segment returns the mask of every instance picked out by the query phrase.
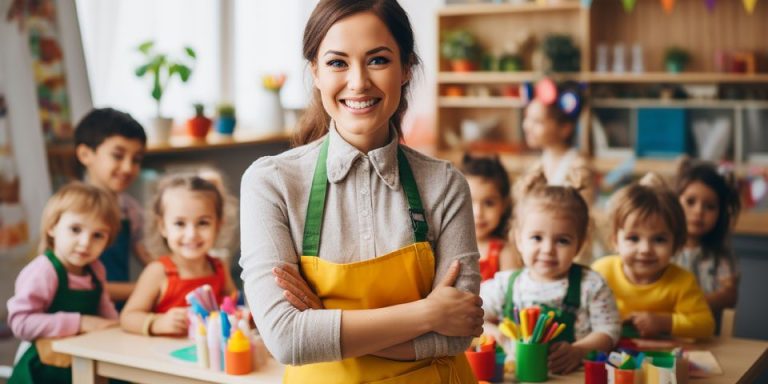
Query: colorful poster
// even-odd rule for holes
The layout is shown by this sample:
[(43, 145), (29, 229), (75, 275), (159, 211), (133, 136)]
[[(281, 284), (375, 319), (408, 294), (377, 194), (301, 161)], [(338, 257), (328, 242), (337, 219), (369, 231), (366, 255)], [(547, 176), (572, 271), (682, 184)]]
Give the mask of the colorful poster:
[(26, 29), (28, 33), (40, 117), (45, 137), (48, 142), (59, 142), (71, 140), (73, 133), (70, 106), (67, 93), (67, 85), (60, 34), (57, 25), (55, 0), (15, 0), (9, 12), (9, 18), (17, 21), (21, 27)]
[(0, 89), (0, 252), (9, 251), (27, 243), (29, 239), (28, 225), (25, 212), (21, 203), (19, 175), (14, 161), (10, 138), (10, 127), (3, 89)]

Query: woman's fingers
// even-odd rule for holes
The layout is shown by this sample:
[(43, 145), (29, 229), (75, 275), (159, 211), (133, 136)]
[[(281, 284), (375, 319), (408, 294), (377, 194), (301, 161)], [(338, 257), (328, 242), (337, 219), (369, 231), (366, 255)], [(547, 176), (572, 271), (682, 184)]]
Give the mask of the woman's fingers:
[(441, 280), (437, 287), (443, 286), (448, 287), (452, 287), (454, 284), (459, 274), (460, 269), (460, 265), (458, 261), (453, 261), (448, 270), (446, 274)]
[(302, 311), (309, 309), (309, 306), (303, 301), (298, 297), (289, 291), (285, 290), (283, 293), (284, 296), (297, 310)]

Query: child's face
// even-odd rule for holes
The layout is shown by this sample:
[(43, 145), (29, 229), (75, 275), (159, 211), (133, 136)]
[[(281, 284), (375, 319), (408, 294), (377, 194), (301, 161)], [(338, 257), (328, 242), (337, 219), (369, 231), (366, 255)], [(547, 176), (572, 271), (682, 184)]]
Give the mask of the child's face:
[(102, 142), (95, 150), (83, 145), (77, 147), (77, 156), (81, 163), (85, 166), (89, 182), (104, 189), (117, 193), (124, 192), (138, 176), (145, 149), (140, 140), (130, 139), (118, 135), (109, 137)]
[(633, 282), (639, 284), (649, 284), (659, 279), (669, 264), (674, 253), (674, 240), (673, 233), (663, 219), (657, 215), (650, 216), (644, 220), (637, 220), (637, 215), (633, 213), (628, 216), (623, 227), (617, 232), (616, 245), (624, 266), (625, 275)]
[(529, 268), (534, 278), (546, 281), (558, 280), (564, 278), (578, 253), (580, 244), (573, 222), (568, 216), (562, 213), (552, 212), (541, 205), (531, 205), (522, 211), (515, 230), (517, 246), (522, 256), (525, 266)]
[(91, 214), (70, 212), (64, 212), (54, 226), (46, 232), (53, 240), (53, 252), (70, 273), (83, 274), (83, 267), (97, 260), (108, 244), (110, 232), (110, 228), (102, 219)]
[(558, 125), (554, 118), (549, 116), (545, 105), (539, 101), (534, 99), (526, 108), (523, 123), (523, 127), (526, 143), (530, 148), (539, 149), (545, 148), (552, 145), (565, 143), (571, 132), (570, 125)]
[(352, 15), (339, 21), (330, 28), (321, 43), (316, 60), (312, 65), (312, 71), (315, 87), (320, 91), (323, 107), (336, 124), (338, 131), (345, 139), (355, 146), (384, 145), (389, 137), (389, 120), (399, 105), (401, 96), (401, 87), (407, 79), (407, 72), (403, 68), (400, 58), (400, 49), (385, 24), (374, 13), (365, 12)]
[(507, 205), (506, 200), (501, 196), (498, 186), (492, 181), (486, 178), (477, 176), (469, 176), (467, 179), (469, 186), (472, 199), (476, 236), (478, 240), (486, 240), (499, 225)]
[(714, 228), (718, 218), (719, 210), (718, 196), (713, 190), (706, 185), (698, 181), (694, 181), (688, 185), (680, 196), (679, 200), (685, 212), (687, 228), (687, 232), (690, 239), (699, 239), (708, 233)]
[(190, 191), (184, 188), (172, 188), (165, 191), (162, 198), (163, 214), (159, 227), (161, 235), (165, 238), (169, 248), (174, 255), (187, 259), (203, 258), (214, 245), (220, 225), (220, 221), (216, 214), (214, 200), (208, 193), (202, 192)]

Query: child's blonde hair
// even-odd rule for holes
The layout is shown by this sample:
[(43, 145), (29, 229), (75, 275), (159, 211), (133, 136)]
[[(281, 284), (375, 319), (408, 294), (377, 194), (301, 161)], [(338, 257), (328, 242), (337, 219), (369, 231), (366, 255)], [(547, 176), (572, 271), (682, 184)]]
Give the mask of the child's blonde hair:
[(38, 248), (39, 254), (54, 247), (54, 240), (48, 233), (58, 222), (65, 212), (70, 212), (87, 215), (92, 215), (102, 220), (110, 229), (108, 240), (110, 244), (116, 237), (120, 227), (120, 213), (117, 201), (111, 193), (94, 186), (75, 181), (68, 184), (59, 189), (48, 201), (43, 211), (41, 223), (41, 238)]
[(609, 202), (610, 218), (612, 238), (615, 243), (618, 231), (622, 229), (630, 215), (636, 214), (636, 220), (644, 221), (655, 215), (661, 218), (668, 227), (674, 237), (673, 242), (674, 252), (679, 251), (685, 243), (687, 232), (687, 227), (684, 212), (676, 195), (669, 189), (664, 181), (657, 175), (653, 173), (648, 173), (641, 179), (621, 189), (613, 195)]
[[(223, 193), (216, 184), (192, 173), (187, 173), (183, 174), (173, 174), (165, 177), (159, 181), (157, 189), (150, 206), (152, 220), (149, 220), (146, 229), (147, 249), (154, 255), (158, 255), (167, 254), (170, 250), (165, 239), (160, 233), (159, 226), (161, 225), (164, 212), (163, 197), (166, 191), (173, 189), (179, 188), (194, 192), (199, 192), (208, 196), (213, 200), (215, 212), (218, 222), (222, 223), (224, 216), (224, 203), (225, 199)], [(217, 236), (216, 243), (218, 244), (221, 240), (221, 236)]]
[(580, 192), (585, 188), (587, 182), (582, 173), (575, 170), (568, 173), (566, 178), (568, 186), (549, 186), (542, 168), (538, 168), (517, 181), (514, 189), (515, 203), (513, 223), (513, 227), (518, 228), (520, 220), (525, 214), (526, 207), (534, 203), (548, 212), (558, 212), (562, 213), (572, 220), (576, 231), (579, 250), (586, 242), (590, 225), (589, 209)]

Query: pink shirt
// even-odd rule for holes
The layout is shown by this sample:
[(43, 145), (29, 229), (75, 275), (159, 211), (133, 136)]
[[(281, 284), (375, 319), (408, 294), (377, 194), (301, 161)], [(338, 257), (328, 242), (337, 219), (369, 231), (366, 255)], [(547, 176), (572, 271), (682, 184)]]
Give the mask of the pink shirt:
[[(8, 312), (8, 323), (15, 336), (20, 339), (29, 341), (44, 337), (64, 337), (78, 334), (81, 314), (74, 312), (68, 312), (44, 313), (53, 301), (58, 285), (58, 277), (53, 266), (45, 255), (40, 255), (27, 265), (20, 273), (15, 282), (15, 295), (7, 302)], [(103, 288), (98, 311), (100, 316), (110, 319), (118, 319), (118, 314), (106, 290), (106, 274), (104, 266), (97, 260), (90, 265)], [(94, 285), (90, 273), (83, 276), (67, 273), (69, 288), (75, 290), (86, 290), (93, 289)]]

